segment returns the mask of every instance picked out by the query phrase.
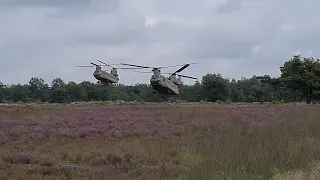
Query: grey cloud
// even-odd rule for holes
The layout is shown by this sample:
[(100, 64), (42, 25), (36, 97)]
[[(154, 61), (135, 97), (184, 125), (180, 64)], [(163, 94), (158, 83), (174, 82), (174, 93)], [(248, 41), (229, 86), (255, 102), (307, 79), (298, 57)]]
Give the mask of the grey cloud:
[(183, 43), (187, 43), (191, 36), (192, 36), (196, 33), (196, 29), (186, 29), (180, 26), (170, 23), (159, 23), (156, 27), (150, 28), (146, 28), (144, 24), (144, 19), (135, 18), (135, 22), (136, 26), (132, 25), (128, 27), (125, 23), (132, 22), (132, 19), (124, 22), (123, 26), (127, 26), (127, 28), (122, 28), (115, 23), (115, 27), (111, 27), (111, 30), (107, 29), (101, 32), (89, 34), (86, 33), (80, 34), (74, 38), (76, 43), (93, 44), (98, 44), (102, 45), (113, 44), (138, 44), (142, 46), (148, 46), (153, 43), (159, 43), (157, 42), (166, 43), (174, 43), (178, 42)]
[(227, 2), (226, 3), (222, 5), (217, 8), (217, 12), (222, 13), (229, 13), (233, 11), (241, 8), (243, 4), (243, 1), (241, 0), (227, 0)]
[(136, 30), (128, 31), (120, 31), (116, 33), (105, 33), (87, 34), (81, 34), (75, 37), (74, 39), (74, 43), (92, 44), (95, 45), (108, 45), (106, 44), (118, 45), (130, 43), (134, 43), (140, 40), (141, 39), (138, 38), (142, 36), (140, 32), (141, 31), (134, 31)]
[[(319, 13), (315, 8), (319, 2), (314, 0), (307, 0), (303, 5), (300, 1), (294, 0), (289, 2), (272, 0), (221, 0), (217, 1), (207, 0), (196, 1), (188, 0), (118, 0), (103, 1), (99, 0), (84, 1), (80, 0), (74, 1), (6, 1), (0, 1), (0, 22), (4, 25), (0, 27), (0, 80), (6, 83), (27, 82), (31, 76), (43, 77), (49, 83), (54, 77), (61, 77), (67, 81), (95, 80), (92, 76), (93, 69), (76, 69), (75, 65), (83, 65), (96, 59), (100, 59), (108, 63), (117, 63), (122, 62), (153, 66), (161, 66), (193, 62), (199, 63), (191, 66), (181, 73), (200, 78), (207, 73), (220, 73), (227, 77), (251, 76), (255, 74), (269, 73), (273, 75), (279, 75), (279, 66), (292, 56), (294, 52), (300, 51), (304, 54), (319, 56), (320, 50), (318, 43), (320, 37), (317, 33), (320, 27), (317, 18)], [(139, 82), (148, 82), (149, 74), (134, 73), (130, 71), (119, 71), (121, 83), (132, 84)], [(149, 27), (145, 27), (145, 18), (156, 25)], [(163, 71), (172, 72), (176, 68), (171, 68)], [(183, 79), (188, 83), (193, 83), (193, 80)], [(301, 13), (300, 8), (306, 9)]]
[(46, 0), (48, 1), (40, 0), (1, 0), (0, 2), (0, 6), (40, 6), (70, 6), (68, 7), (75, 6), (87, 6), (95, 2), (95, 0)]
[[(88, 15), (93, 14), (102, 14), (100, 13), (106, 14), (110, 14), (115, 13), (118, 11), (119, 7), (119, 1), (117, 0), (93, 0), (89, 1), (84, 1), (81, 3), (74, 6), (65, 5), (62, 3), (52, 7), (56, 7), (56, 11), (48, 15), (48, 17), (62, 18), (71, 17), (79, 18), (79, 17)], [(71, 1), (69, 3), (72, 5)]]
[(201, 15), (207, 15), (215, 11), (219, 6), (224, 5), (224, 0), (219, 0), (215, 1), (209, 0), (196, 1), (192, 0), (174, 0), (176, 1), (168, 0), (161, 0), (163, 1), (155, 0), (151, 0), (150, 2), (150, 6), (153, 7), (154, 12), (157, 13), (174, 15), (180, 17), (189, 17)]
[(8, 9), (25, 8), (50, 8), (54, 11), (47, 14), (46, 16), (51, 17), (62, 18), (66, 18), (67, 16), (72, 17), (72, 16), (77, 17), (83, 16), (88, 14), (105, 13), (112, 13), (116, 12), (119, 6), (119, 0), (46, 0), (8, 0), (0, 0), (0, 9), (4, 10)]

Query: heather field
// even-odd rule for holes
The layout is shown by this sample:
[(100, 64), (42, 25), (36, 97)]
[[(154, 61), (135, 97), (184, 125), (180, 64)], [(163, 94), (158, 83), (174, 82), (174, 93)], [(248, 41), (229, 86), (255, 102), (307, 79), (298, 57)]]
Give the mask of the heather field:
[(280, 104), (252, 105), (169, 104), (112, 105), (81, 104), (78, 105), (0, 105), (0, 179), (107, 179), (117, 180), (122, 179), (166, 179), (170, 180), (179, 179), (183, 180), (194, 179), (273, 179), (277, 180), (290, 179), (320, 179), (320, 105), (284, 105)]

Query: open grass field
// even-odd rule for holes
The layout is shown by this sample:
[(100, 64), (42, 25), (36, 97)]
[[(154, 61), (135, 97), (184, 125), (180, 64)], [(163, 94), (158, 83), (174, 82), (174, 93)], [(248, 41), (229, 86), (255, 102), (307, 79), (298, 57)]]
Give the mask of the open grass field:
[(195, 179), (199, 180), (216, 179), (280, 179), (320, 179), (320, 106), (314, 105), (249, 105), (245, 106), (225, 105), (203, 105), (199, 104), (189, 105), (150, 105), (143, 105), (62, 105), (0, 106), (0, 179), (97, 179), (131, 179), (146, 179), (150, 180), (165, 179), (172, 180), (176, 179), (187, 180)]

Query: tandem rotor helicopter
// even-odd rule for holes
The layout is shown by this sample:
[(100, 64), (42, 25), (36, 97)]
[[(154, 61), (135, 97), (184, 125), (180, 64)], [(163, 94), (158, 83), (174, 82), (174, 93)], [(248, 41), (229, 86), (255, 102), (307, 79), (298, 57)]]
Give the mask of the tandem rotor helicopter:
[[(117, 68), (113, 67), (110, 65), (105, 63), (105, 62), (98, 60), (97, 61), (99, 62), (103, 64), (104, 65), (99, 65), (92, 62), (90, 62), (91, 66), (90, 65), (78, 66), (76, 67), (96, 67), (95, 71), (93, 73), (94, 78), (97, 79), (99, 84), (105, 84), (107, 85), (117, 83), (119, 82), (118, 74), (117, 69), (142, 69), (140, 68)], [(101, 66), (107, 66), (111, 68), (112, 68), (110, 72), (108, 72), (104, 70), (102, 70)]]
[[(164, 97), (164, 95), (174, 95), (178, 97), (179, 93), (179, 85), (182, 83), (181, 78), (182, 77), (193, 79), (197, 79), (198, 78), (182, 75), (176, 73), (179, 73), (192, 64), (196, 64), (195, 63), (181, 64), (184, 66), (172, 73), (161, 73), (160, 69), (165, 68), (180, 66), (182, 65), (178, 65), (163, 67), (151, 67), (136, 65), (121, 63), (119, 64), (123, 65), (137, 67), (139, 67), (139, 69), (150, 68), (152, 69), (153, 74), (150, 79), (150, 83), (153, 89), (153, 94), (156, 94), (157, 91), (160, 94)], [(161, 74), (170, 74), (169, 77), (166, 77)], [(152, 72), (139, 72), (142, 73), (152, 73)], [(177, 74), (178, 78), (176, 76)]]

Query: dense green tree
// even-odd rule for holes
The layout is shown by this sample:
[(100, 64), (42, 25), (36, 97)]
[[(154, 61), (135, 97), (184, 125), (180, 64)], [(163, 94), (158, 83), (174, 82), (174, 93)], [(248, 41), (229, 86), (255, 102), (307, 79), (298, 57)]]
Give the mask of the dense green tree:
[(70, 97), (67, 93), (67, 90), (63, 88), (55, 88), (53, 91), (52, 89), (50, 101), (52, 103), (67, 103), (71, 102)]
[(211, 73), (204, 76), (203, 75), (202, 82), (202, 87), (204, 95), (207, 101), (214, 102), (218, 101), (218, 100), (222, 101), (226, 101), (229, 97), (231, 92), (230, 90), (229, 81), (221, 76), (220, 74), (211, 74)]
[(53, 81), (51, 83), (51, 87), (52, 89), (61, 88), (65, 86), (65, 83), (62, 78), (57, 78), (53, 79)]
[(28, 85), (22, 85), (18, 83), (19, 84), (13, 85), (11, 85), (10, 88), (9, 95), (9, 99), (13, 101), (14, 102), (22, 101), (23, 102), (27, 102), (31, 100), (32, 100), (29, 95), (31, 94), (30, 89)]
[(230, 88), (231, 92), (230, 99), (232, 102), (244, 102), (246, 101), (243, 89), (241, 87), (237, 81), (233, 78), (230, 83)]
[(76, 101), (87, 101), (88, 99), (88, 95), (86, 91), (85, 92), (85, 87), (81, 86), (74, 82), (67, 82), (69, 83), (64, 86), (63, 86), (67, 95), (69, 100), (73, 102)]
[(316, 60), (312, 58), (303, 58), (302, 59), (300, 55), (296, 55), (291, 59), (289, 60), (284, 63), (284, 66), (280, 67), (281, 73), (281, 78), (284, 83), (285, 87), (291, 89), (299, 94), (300, 94), (301, 98), (306, 99), (307, 103), (311, 103), (314, 97), (317, 97), (319, 93), (318, 93), (320, 89), (320, 64), (319, 59)]
[(255, 93), (255, 97), (261, 104), (269, 100), (270, 102), (270, 96), (271, 96), (273, 92), (272, 91), (271, 77), (269, 75), (266, 75), (262, 76), (257, 76), (256, 75), (255, 80), (258, 80), (252, 88), (254, 93)]
[(0, 103), (2, 103), (4, 99), (4, 89), (5, 87), (1, 81), (0, 82)]
[(32, 100), (39, 101), (47, 101), (48, 99), (49, 94), (48, 93), (49, 88), (48, 86), (42, 78), (32, 77), (29, 82), (30, 97)]
[(260, 86), (260, 81), (254, 76), (251, 78), (246, 78), (242, 77), (240, 81), (239, 79), (237, 82), (238, 92), (236, 93), (239, 93), (239, 98), (244, 99), (244, 102), (252, 102), (257, 101), (256, 96), (257, 96), (257, 92), (253, 91), (255, 90), (257, 91), (258, 89), (256, 88)]

